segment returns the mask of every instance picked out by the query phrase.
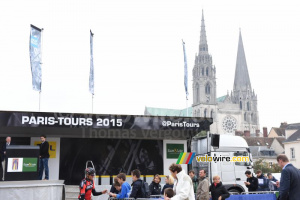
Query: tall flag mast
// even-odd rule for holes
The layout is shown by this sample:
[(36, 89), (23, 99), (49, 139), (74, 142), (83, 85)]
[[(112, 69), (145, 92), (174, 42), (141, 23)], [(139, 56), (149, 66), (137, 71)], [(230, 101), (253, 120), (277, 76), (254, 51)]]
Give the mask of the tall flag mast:
[(92, 95), (92, 114), (93, 112), (93, 106), (94, 90), (94, 70), (93, 53), (93, 35), (94, 35), (90, 29), (90, 67), (89, 84), (89, 90)]
[(184, 58), (184, 84), (186, 95), (187, 112), (187, 117), (188, 115), (188, 74), (187, 63), (186, 54), (185, 47), (185, 43), (182, 39), (183, 50)]
[(42, 38), (42, 33), (43, 29), (41, 29), (33, 25), (30, 25), (30, 42), (29, 46), (30, 56), (30, 60), (32, 76), (32, 84), (33, 90), (38, 91), (39, 91), (39, 112), (40, 110), (40, 98), (41, 94), (42, 74), (42, 46), (41, 42)]

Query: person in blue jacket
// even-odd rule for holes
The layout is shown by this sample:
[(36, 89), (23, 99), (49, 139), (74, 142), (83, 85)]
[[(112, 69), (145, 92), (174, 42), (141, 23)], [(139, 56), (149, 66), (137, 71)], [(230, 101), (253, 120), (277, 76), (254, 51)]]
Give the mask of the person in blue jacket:
[(268, 182), (268, 190), (271, 191), (278, 191), (278, 186), (277, 188), (276, 183), (278, 180), (271, 174), (273, 173), (269, 173), (267, 174), (268, 180), (267, 178)]
[(268, 191), (268, 183), (267, 179), (264, 175), (261, 170), (257, 170), (256, 173), (258, 181), (258, 187), (257, 191)]
[(117, 175), (118, 182), (121, 184), (121, 190), (120, 194), (118, 194), (110, 193), (109, 195), (118, 199), (129, 198), (129, 196), (131, 192), (131, 186), (126, 181), (126, 175), (123, 173), (121, 173)]

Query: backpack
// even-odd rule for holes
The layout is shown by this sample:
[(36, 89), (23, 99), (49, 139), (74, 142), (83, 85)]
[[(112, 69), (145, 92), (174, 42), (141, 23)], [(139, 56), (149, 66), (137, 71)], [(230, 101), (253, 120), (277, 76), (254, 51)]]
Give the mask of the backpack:
[(150, 193), (149, 186), (147, 182), (142, 181), (141, 192), (143, 197), (141, 198), (150, 198)]

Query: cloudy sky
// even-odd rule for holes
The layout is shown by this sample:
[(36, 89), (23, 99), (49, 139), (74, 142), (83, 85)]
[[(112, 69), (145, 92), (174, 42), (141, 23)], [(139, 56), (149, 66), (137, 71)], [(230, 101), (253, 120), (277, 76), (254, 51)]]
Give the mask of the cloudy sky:
[(39, 93), (32, 90), (29, 54), (29, 43), (30, 23), (43, 29), (43, 78), (40, 111), (49, 112), (75, 112), (92, 113), (92, 97), (88, 90), (89, 70), (89, 30), (94, 31), (94, 52), (95, 80), (94, 113), (129, 114), (143, 114), (145, 106), (183, 109), (186, 105), (183, 78), (183, 56), (181, 39), (185, 40), (189, 72), (189, 81), (190, 99), (192, 99), (192, 69), (200, 38), (201, 11), (204, 10), (205, 20), (209, 50), (217, 70), (217, 95), (221, 96), (232, 90), (233, 86), (239, 29), (241, 28), (246, 56), (252, 87), (258, 95), (258, 105), (261, 126), (276, 127), (283, 121), (290, 123), (300, 122), (299, 114), (300, 110), (298, 89), (300, 85), (300, 49), (300, 2), (295, 0), (285, 1), (263, 1), (253, 0), (249, 1), (231, 0), (224, 1), (218, 0), (191, 0), (187, 1), (179, 0), (67, 0), (12, 0), (0, 2), (0, 95), (0, 110), (39, 111)]

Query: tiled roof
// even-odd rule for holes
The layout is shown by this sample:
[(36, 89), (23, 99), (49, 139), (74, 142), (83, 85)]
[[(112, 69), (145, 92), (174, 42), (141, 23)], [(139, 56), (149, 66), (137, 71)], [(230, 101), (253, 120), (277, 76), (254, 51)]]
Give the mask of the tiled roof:
[(267, 146), (269, 149), (271, 145), (274, 139), (274, 138), (258, 137), (244, 137), (244, 138), (247, 142), (249, 147), (250, 146)]
[(160, 116), (177, 116), (188, 117), (192, 117), (192, 107), (186, 108), (181, 110), (177, 109), (158, 108), (150, 107), (145, 107), (145, 111), (144, 113), (145, 115)]
[(300, 130), (297, 131), (291, 135), (288, 139), (283, 142), (283, 143), (292, 142), (299, 141), (300, 143)]
[(289, 130), (300, 129), (300, 123), (295, 123), (293, 124), (288, 124), (287, 128), (285, 129)]
[(224, 102), (227, 96), (228, 95), (225, 95), (217, 98), (217, 102)]
[(274, 132), (275, 131), (278, 136), (285, 136), (285, 129), (283, 128), (275, 128), (273, 127)]

